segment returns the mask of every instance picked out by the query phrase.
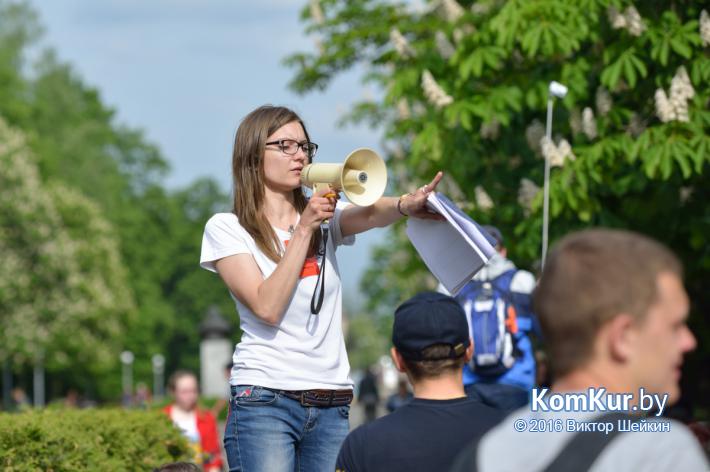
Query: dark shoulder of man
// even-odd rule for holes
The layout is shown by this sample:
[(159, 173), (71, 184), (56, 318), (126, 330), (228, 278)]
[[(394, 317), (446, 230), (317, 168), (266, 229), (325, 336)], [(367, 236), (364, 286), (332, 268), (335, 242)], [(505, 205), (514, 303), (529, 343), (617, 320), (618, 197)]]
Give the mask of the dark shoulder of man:
[(376, 422), (362, 425), (350, 432), (341, 446), (336, 462), (336, 472), (354, 472), (367, 470), (366, 461), (368, 450), (367, 437), (368, 439), (367, 429)]
[(458, 452), (473, 440), (481, 436), (504, 418), (505, 414), (474, 400), (463, 398), (453, 400), (437, 401), (416, 399), (392, 413), (369, 424), (362, 426), (351, 432), (342, 447), (338, 458), (336, 470), (348, 472), (390, 470), (445, 470), (450, 466)]
[[(484, 404), (478, 400), (467, 399), (464, 404), (462, 413), (469, 417), (474, 417), (475, 421), (469, 422), (471, 429), (470, 431), (478, 435), (482, 435), (492, 428), (499, 424), (508, 414), (508, 412), (497, 409)], [(463, 420), (461, 424), (467, 424)]]

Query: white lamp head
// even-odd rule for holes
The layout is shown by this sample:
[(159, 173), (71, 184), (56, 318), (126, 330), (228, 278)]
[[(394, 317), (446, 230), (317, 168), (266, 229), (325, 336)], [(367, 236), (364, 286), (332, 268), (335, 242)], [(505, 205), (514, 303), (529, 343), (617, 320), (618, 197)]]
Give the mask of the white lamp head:
[(564, 85), (556, 81), (552, 81), (549, 85), (549, 93), (554, 96), (561, 99), (565, 97), (569, 89)]

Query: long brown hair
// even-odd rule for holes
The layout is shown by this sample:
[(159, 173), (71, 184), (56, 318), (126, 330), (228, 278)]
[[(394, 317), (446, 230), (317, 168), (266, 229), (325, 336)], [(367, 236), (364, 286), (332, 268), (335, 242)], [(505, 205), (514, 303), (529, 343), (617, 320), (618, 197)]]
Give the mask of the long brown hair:
[[(292, 122), (298, 122), (302, 127), (308, 141), (310, 140), (305, 124), (295, 112), (285, 107), (266, 105), (254, 110), (243, 119), (237, 131), (235, 138), (232, 163), (234, 194), (234, 202), (233, 211), (239, 219), (239, 223), (252, 237), (261, 251), (270, 259), (277, 263), (281, 258), (279, 240), (264, 212), (265, 193), (264, 188), (264, 166), (263, 161), (266, 139), (281, 127)], [(302, 213), (308, 203), (300, 187), (293, 190), (294, 201), (297, 212)], [(309, 255), (313, 255), (320, 246), (321, 238), (320, 232), (316, 231), (311, 240)]]

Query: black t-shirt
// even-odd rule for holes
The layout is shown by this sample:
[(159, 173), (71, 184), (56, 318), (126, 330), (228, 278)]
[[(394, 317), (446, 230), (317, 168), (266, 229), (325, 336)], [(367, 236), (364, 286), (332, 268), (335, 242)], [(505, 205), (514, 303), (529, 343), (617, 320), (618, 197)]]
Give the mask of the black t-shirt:
[(478, 438), (503, 419), (504, 414), (475, 400), (471, 400), (466, 397), (448, 400), (428, 400), (417, 398), (389, 415), (360, 427), (349, 434), (342, 446), (337, 461), (336, 470), (348, 472), (405, 470), (409, 472), (448, 470), (461, 450), (474, 439)]

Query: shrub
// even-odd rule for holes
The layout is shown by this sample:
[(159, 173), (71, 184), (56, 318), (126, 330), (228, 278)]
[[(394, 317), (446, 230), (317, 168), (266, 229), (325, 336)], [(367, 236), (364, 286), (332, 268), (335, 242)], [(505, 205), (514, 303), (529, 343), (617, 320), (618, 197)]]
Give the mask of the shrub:
[(58, 472), (64, 471), (103, 470), (150, 470), (164, 463), (189, 459), (187, 443), (168, 418), (160, 411), (138, 411), (89, 409), (85, 410), (55, 410), (35, 411), (19, 414), (0, 414), (0, 469), (8, 471), (40, 470)]

